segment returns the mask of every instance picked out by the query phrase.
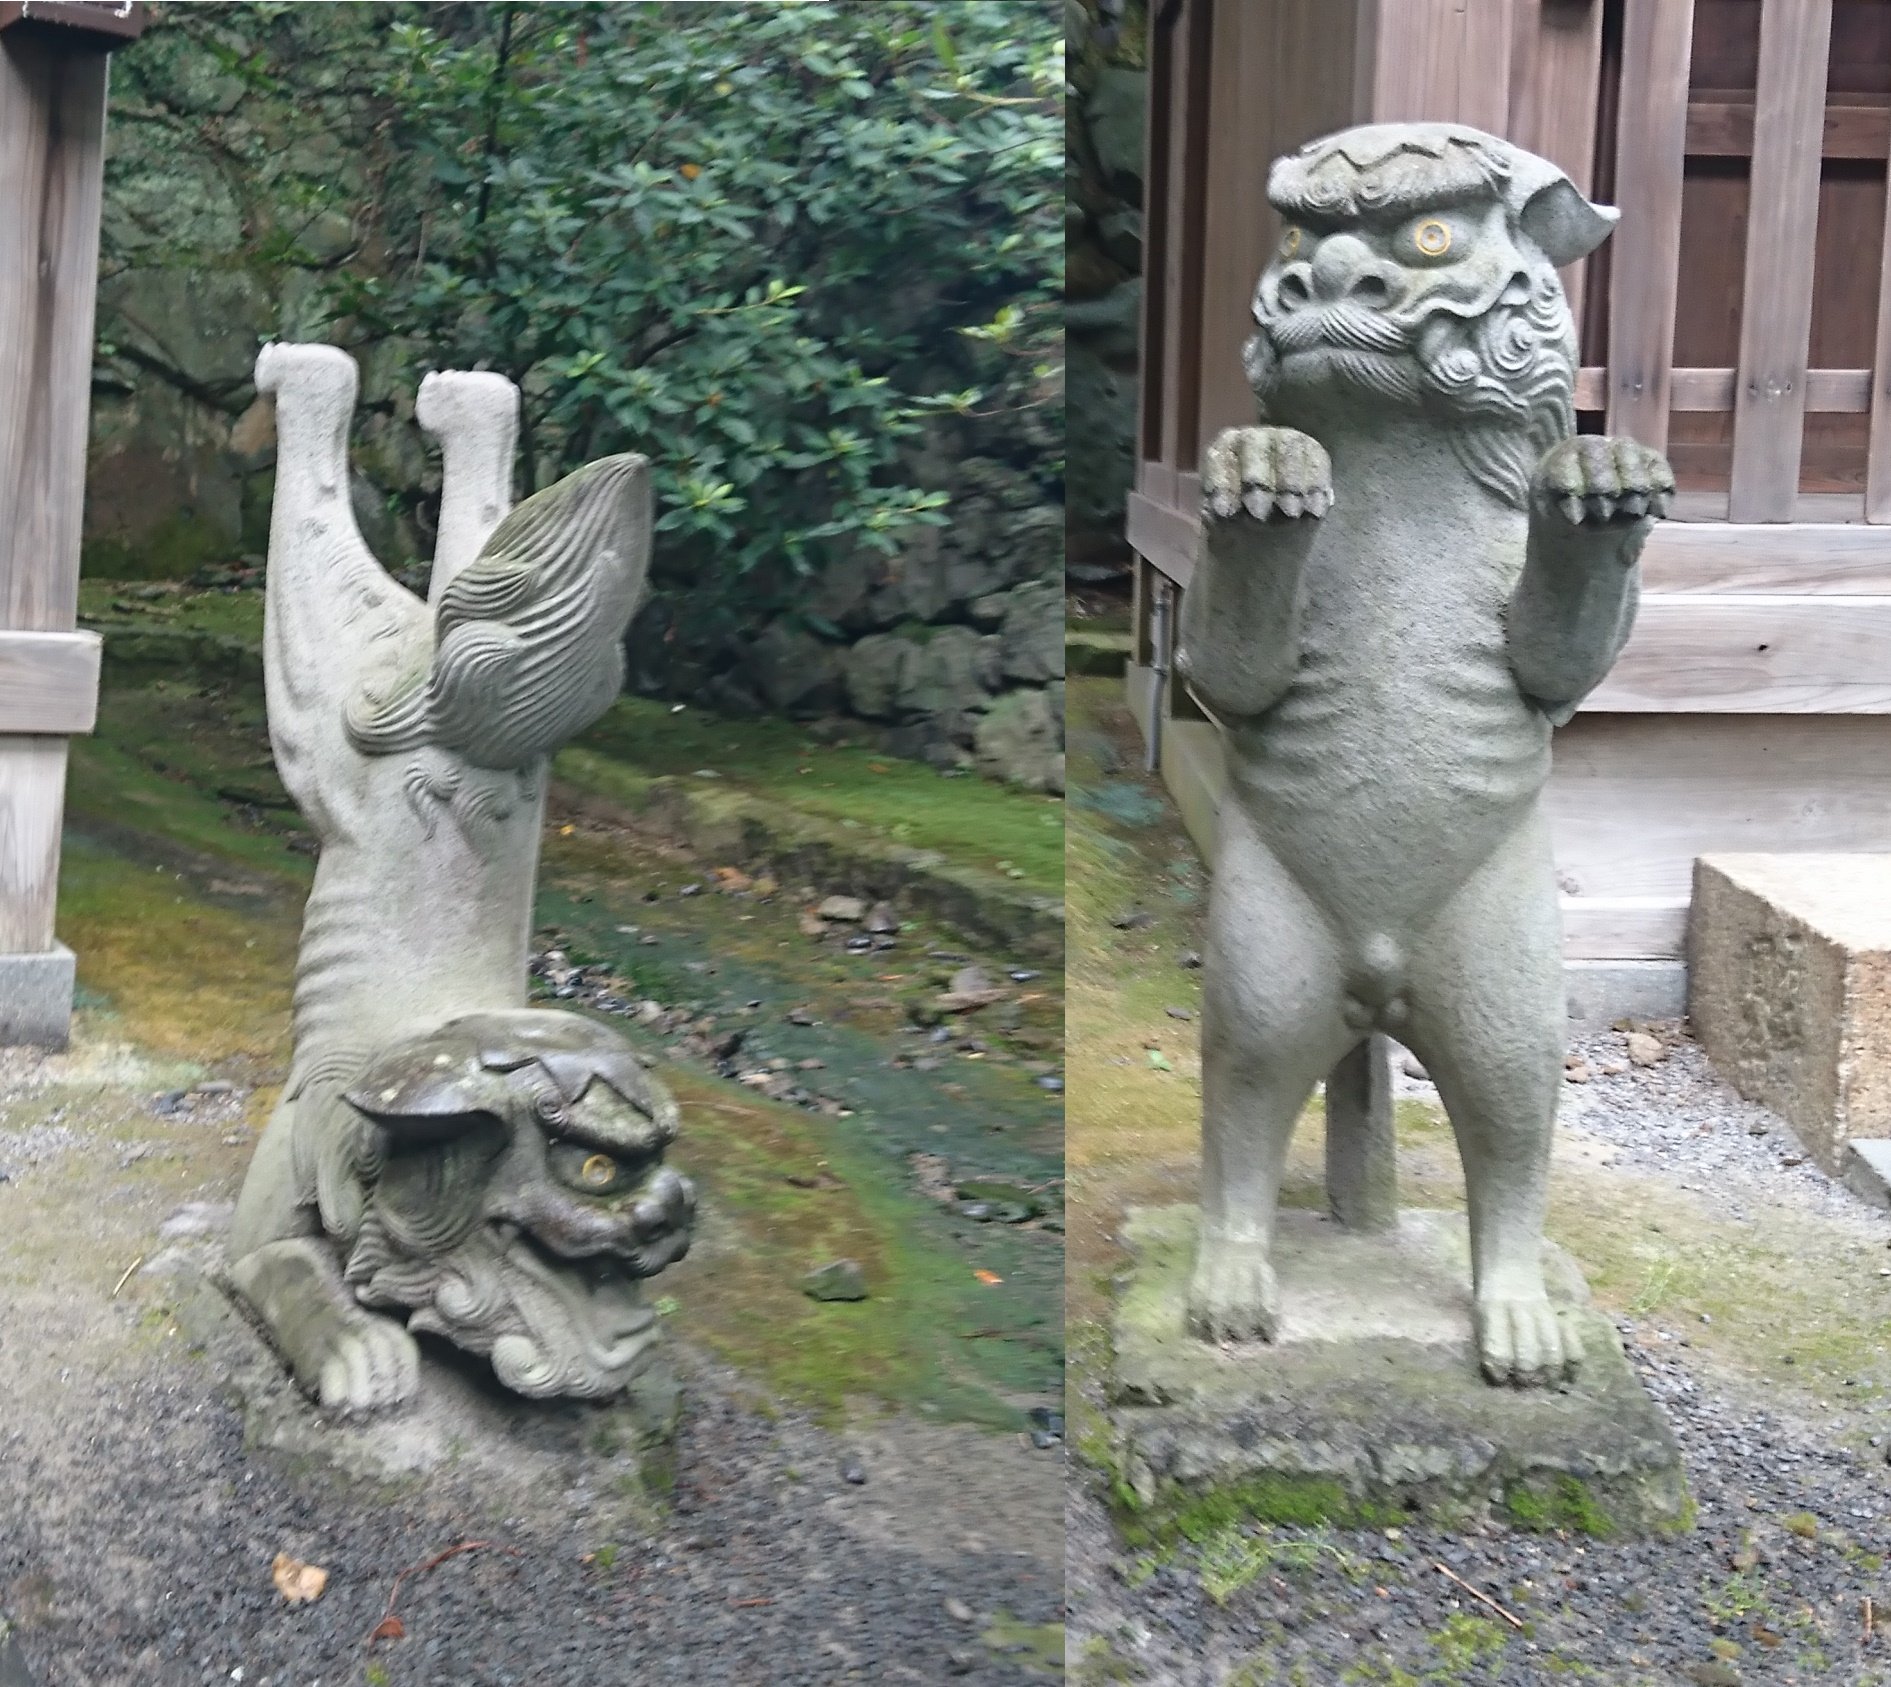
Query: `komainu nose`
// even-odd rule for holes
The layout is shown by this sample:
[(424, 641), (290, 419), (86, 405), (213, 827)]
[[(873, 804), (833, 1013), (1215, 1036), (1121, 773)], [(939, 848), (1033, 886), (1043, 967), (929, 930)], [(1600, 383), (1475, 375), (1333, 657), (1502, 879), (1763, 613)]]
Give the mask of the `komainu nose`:
[(1321, 241), (1309, 266), (1314, 297), (1326, 305), (1351, 300), (1375, 307), (1390, 301), (1392, 289), (1389, 271), (1362, 240), (1342, 232)]

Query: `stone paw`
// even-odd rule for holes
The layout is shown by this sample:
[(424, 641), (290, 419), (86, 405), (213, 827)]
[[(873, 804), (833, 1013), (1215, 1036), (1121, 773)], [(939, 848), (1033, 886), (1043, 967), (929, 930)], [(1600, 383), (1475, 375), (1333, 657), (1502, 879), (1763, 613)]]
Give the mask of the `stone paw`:
[(1278, 1329), (1278, 1288), (1266, 1249), (1261, 1243), (1217, 1241), (1205, 1238), (1201, 1244), (1189, 1294), (1188, 1320), (1191, 1333), (1207, 1341), (1222, 1342), (1275, 1339)]
[(1676, 488), (1672, 471), (1663, 454), (1630, 439), (1595, 435), (1577, 435), (1559, 442), (1544, 455), (1534, 476), (1533, 501), (1541, 508), (1556, 512), (1571, 525), (1597, 526), (1666, 516)]
[(360, 1413), (390, 1409), (412, 1399), (419, 1386), (419, 1352), (414, 1338), (402, 1325), (389, 1318), (364, 1314), (339, 1323), (329, 1332), (314, 1366), (316, 1398), (324, 1409)]
[(1486, 1380), (1499, 1386), (1548, 1387), (1574, 1380), (1584, 1354), (1573, 1321), (1563, 1318), (1544, 1294), (1481, 1297), (1476, 1304), (1475, 1321), (1480, 1363)]
[(1326, 449), (1310, 436), (1290, 428), (1262, 426), (1223, 430), (1207, 448), (1202, 463), (1203, 516), (1211, 520), (1230, 520), (1244, 513), (1260, 522), (1323, 517), (1333, 504), (1331, 465)]

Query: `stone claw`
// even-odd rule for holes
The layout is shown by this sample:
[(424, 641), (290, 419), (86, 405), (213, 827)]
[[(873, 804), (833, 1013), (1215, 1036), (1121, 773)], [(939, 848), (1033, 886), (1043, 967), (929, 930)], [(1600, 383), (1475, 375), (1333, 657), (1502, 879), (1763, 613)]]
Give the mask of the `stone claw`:
[(365, 1314), (338, 1326), (331, 1332), (317, 1378), (316, 1396), (324, 1409), (356, 1413), (376, 1412), (398, 1406), (413, 1397), (418, 1387), (419, 1356), (416, 1341), (403, 1326), (386, 1317)]
[(1533, 501), (1541, 508), (1553, 510), (1572, 526), (1599, 526), (1662, 518), (1667, 514), (1675, 489), (1672, 471), (1662, 454), (1631, 439), (1578, 434), (1554, 445), (1541, 461), (1534, 476)]
[(1274, 1339), (1278, 1332), (1278, 1289), (1265, 1244), (1222, 1240), (1205, 1236), (1201, 1241), (1188, 1301), (1188, 1320), (1191, 1333), (1212, 1343)]
[(1545, 1294), (1480, 1298), (1476, 1304), (1475, 1323), (1480, 1363), (1485, 1379), (1496, 1386), (1552, 1387), (1575, 1378), (1583, 1357), (1581, 1342), (1572, 1321), (1561, 1316)]
[(1324, 448), (1309, 436), (1294, 429), (1264, 426), (1225, 430), (1206, 448), (1202, 468), (1203, 514), (1210, 520), (1230, 520), (1244, 512), (1258, 522), (1323, 517), (1333, 504), (1330, 461)]

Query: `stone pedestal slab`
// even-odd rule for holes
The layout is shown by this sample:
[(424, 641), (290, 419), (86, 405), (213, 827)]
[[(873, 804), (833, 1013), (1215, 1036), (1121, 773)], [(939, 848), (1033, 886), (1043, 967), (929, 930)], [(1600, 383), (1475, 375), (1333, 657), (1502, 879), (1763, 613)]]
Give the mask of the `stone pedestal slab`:
[(1891, 1137), (1891, 854), (1702, 856), (1696, 865), (1690, 929), (1690, 1017), (1704, 1050), (1718, 1071), (1745, 1096), (1780, 1113), (1828, 1175), (1844, 1176), (1848, 1139)]
[(245, 1446), (269, 1451), (293, 1467), (379, 1490), (425, 1487), (448, 1477), (463, 1480), (488, 1500), (493, 1515), (563, 1514), (573, 1487), (589, 1488), (602, 1511), (644, 1521), (666, 1501), (673, 1479), (681, 1391), (668, 1364), (651, 1366), (626, 1393), (607, 1401), (530, 1401), (502, 1388), (480, 1363), (437, 1341), (416, 1395), (396, 1411), (373, 1415), (319, 1409), (295, 1385), (266, 1338), (231, 1298), (221, 1249), (189, 1243), (173, 1247), (152, 1264), (174, 1279), (173, 1310), (189, 1341), (215, 1371), (220, 1391), (243, 1418)]
[(57, 943), (44, 953), (0, 955), (0, 1047), (30, 1046), (62, 1051), (69, 1045), (75, 974), (75, 956), (67, 946)]
[(1691, 1515), (1678, 1450), (1664, 1419), (1635, 1378), (1610, 1321), (1592, 1308), (1578, 1268), (1560, 1248), (1545, 1245), (1551, 1295), (1577, 1321), (1586, 1356), (1577, 1383), (1563, 1390), (1499, 1389), (1482, 1380), (1472, 1340), (1468, 1234), (1461, 1214), (1407, 1211), (1392, 1232), (1350, 1233), (1310, 1210), (1282, 1211), (1276, 1249), (1283, 1326), (1275, 1343), (1209, 1345), (1187, 1333), (1185, 1304), (1199, 1214), (1192, 1206), (1133, 1211), (1124, 1232), (1134, 1262), (1118, 1284), (1109, 1388), (1119, 1511), (1129, 1532), (1156, 1535), (1247, 1517), (1276, 1522), (1388, 1523), (1413, 1512), (1465, 1524), (1491, 1513), (1525, 1525), (1576, 1528), (1600, 1535), (1684, 1528)]

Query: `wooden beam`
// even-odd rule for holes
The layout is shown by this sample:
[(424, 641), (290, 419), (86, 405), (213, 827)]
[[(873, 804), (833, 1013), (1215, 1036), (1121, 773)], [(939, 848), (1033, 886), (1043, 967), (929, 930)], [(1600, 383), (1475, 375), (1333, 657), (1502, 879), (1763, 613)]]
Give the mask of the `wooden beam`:
[[(1734, 410), (1736, 371), (1732, 367), (1683, 367), (1670, 370), (1670, 411), (1722, 413)], [(1867, 369), (1811, 369), (1806, 372), (1806, 411), (1826, 413), (1866, 413), (1871, 407), (1872, 372)], [(1578, 371), (1574, 402), (1580, 412), (1603, 409), (1607, 396), (1607, 369), (1592, 364)]]
[(1183, 512), (1170, 505), (1161, 504), (1140, 493), (1131, 493), (1126, 503), (1126, 536), (1131, 547), (1168, 578), (1185, 589), (1192, 577), (1200, 536), (1199, 512)]
[(95, 724), (101, 649), (100, 636), (91, 632), (0, 631), (0, 735), (91, 733)]
[(1771, 0), (1761, 8), (1759, 65), (1742, 302), (1729, 513), (1734, 521), (1786, 521), (1792, 519), (1801, 462), (1827, 63), (1833, 0)]
[[(1823, 158), (1884, 160), (1891, 145), (1891, 104), (1862, 102), (1853, 95), (1824, 105), (1820, 149)], [(1750, 100), (1710, 98), (1692, 100), (1688, 108), (1686, 148), (1689, 157), (1752, 157), (1756, 109)]]
[(1561, 901), (1565, 959), (1663, 959), (1684, 957), (1689, 897), (1668, 894), (1643, 896), (1564, 896)]
[(1693, 0), (1627, 0), (1625, 9), (1615, 196), (1623, 217), (1612, 239), (1608, 359), (1607, 430), (1662, 450), (1666, 447), (1678, 276), (1681, 205)]
[(146, 7), (135, 0), (12, 0), (0, 5), (0, 31), (21, 26), (50, 28), (67, 33), (73, 45), (84, 44), (110, 50), (141, 35), (146, 25)]
[(1649, 593), (1784, 593), (1794, 595), (1891, 596), (1891, 532), (1860, 524), (1742, 524), (1670, 521), (1659, 524), (1650, 535), (1641, 558), (1642, 589)]
[(1643, 596), (1631, 639), (1606, 680), (1583, 705), (1586, 712), (1806, 713), (1891, 714), (1891, 596), (1748, 594), (1649, 594)]

